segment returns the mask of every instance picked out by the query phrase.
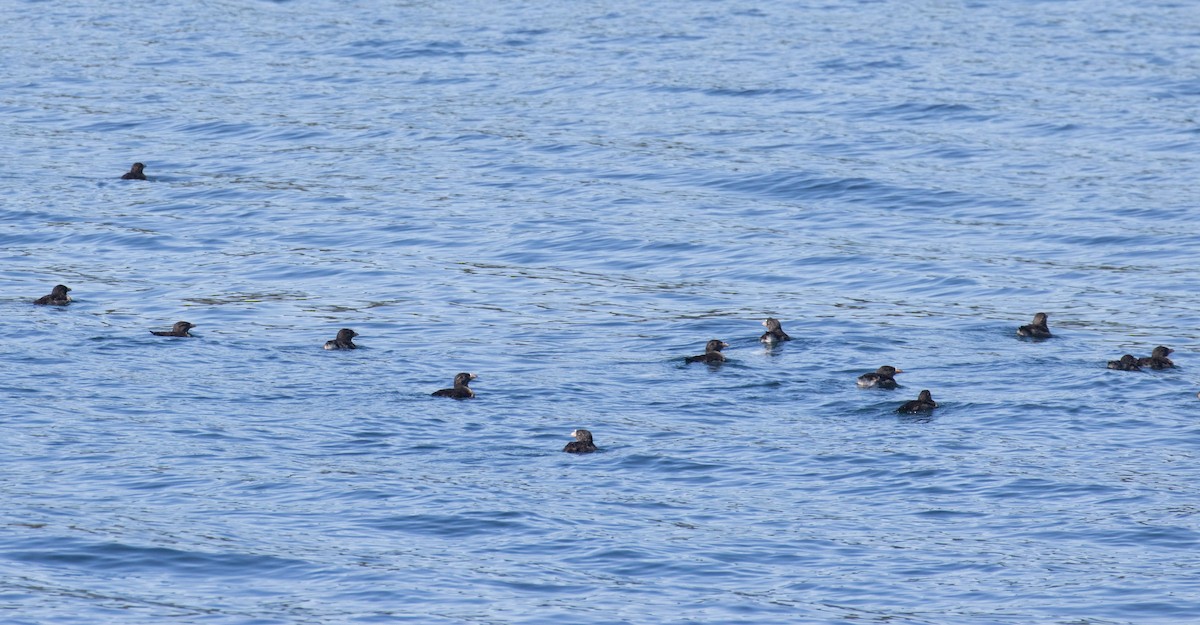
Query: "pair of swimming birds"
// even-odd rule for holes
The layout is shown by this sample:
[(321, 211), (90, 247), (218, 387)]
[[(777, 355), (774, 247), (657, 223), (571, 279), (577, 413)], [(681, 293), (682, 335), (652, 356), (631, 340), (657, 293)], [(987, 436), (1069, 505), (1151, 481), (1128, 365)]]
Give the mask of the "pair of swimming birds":
[[(685, 363), (699, 362), (713, 364), (725, 362), (726, 358), (720, 351), (730, 345), (718, 339), (713, 339), (706, 342), (705, 353), (695, 356), (685, 357)], [(780, 323), (777, 319), (768, 317), (763, 323), (767, 330), (760, 338), (760, 342), (768, 345), (791, 340), (790, 336), (783, 331)]]
[[(891, 366), (881, 366), (876, 371), (861, 375), (857, 378), (856, 385), (862, 388), (873, 388), (894, 389), (899, 387), (893, 376), (904, 371)], [(918, 394), (918, 398), (907, 402), (897, 409), (897, 412), (912, 414), (931, 411), (939, 405), (932, 399), (930, 390), (923, 390)]]
[(1175, 351), (1165, 346), (1159, 345), (1153, 349), (1152, 354), (1148, 357), (1137, 358), (1130, 354), (1123, 355), (1120, 359), (1107, 362), (1108, 369), (1127, 371), (1141, 371), (1143, 367), (1158, 370), (1175, 367), (1173, 361), (1167, 356)]

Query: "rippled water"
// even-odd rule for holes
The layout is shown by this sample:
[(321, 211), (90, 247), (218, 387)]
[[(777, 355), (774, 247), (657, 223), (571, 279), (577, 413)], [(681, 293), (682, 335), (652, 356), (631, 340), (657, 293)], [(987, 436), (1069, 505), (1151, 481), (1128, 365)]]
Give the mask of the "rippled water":
[[(2, 4), (0, 94), (2, 347), (5, 442), (1, 447), (0, 620), (6, 623), (971, 623), (1191, 623), (1200, 612), (1196, 375), (1200, 299), (1194, 183), (1200, 170), (1200, 14), (1191, 3), (1043, 2), (632, 3), (332, 2), (120, 4), (92, 2)], [(1132, 373), (1105, 370), (1107, 359), (1171, 345), (1178, 370)], [(853, 378), (886, 363), (905, 369), (898, 391), (858, 390)], [(478, 373), (473, 402), (428, 397), (460, 370)], [(926, 387), (942, 405), (931, 416), (901, 417), (893, 409)], [(592, 429), (603, 452), (581, 457), (559, 452), (575, 427)], [(769, 351), (756, 342), (764, 316), (777, 316), (795, 340)], [(725, 366), (684, 365), (712, 337), (730, 342)], [(1034, 343), (1013, 335), (1037, 311), (1048, 312), (1055, 338)], [(29, 305), (60, 282), (77, 298), (67, 309)], [(361, 333), (354, 353), (320, 349), (343, 326)], [(180, 318), (198, 324), (192, 340), (150, 336)], [(147, 163), (148, 182), (118, 180), (134, 160)]]

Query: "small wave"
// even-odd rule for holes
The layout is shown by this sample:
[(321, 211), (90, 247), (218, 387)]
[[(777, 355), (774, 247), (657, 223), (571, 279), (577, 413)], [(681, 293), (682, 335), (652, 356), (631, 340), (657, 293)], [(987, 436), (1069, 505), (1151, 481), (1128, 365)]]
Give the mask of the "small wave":
[(290, 577), (312, 569), (305, 561), (250, 553), (195, 551), (163, 547), (145, 547), (113, 542), (97, 542), (67, 538), (42, 538), (23, 542), (21, 547), (7, 551), (5, 557), (13, 560), (47, 566), (90, 569), (99, 572), (114, 571), (168, 574), (204, 578), (209, 578), (215, 575), (230, 578)]
[(481, 49), (472, 49), (459, 42), (453, 41), (442, 41), (420, 42), (409, 40), (390, 40), (373, 39), (358, 41), (339, 51), (339, 55), (360, 59), (406, 59), (432, 57), (462, 57), (485, 54), (500, 54), (499, 52)]

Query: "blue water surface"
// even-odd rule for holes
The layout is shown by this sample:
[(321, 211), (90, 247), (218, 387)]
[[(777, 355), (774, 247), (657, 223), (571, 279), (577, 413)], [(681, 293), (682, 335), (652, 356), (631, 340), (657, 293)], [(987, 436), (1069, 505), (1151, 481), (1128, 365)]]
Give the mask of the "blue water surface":
[[(123, 3), (15, 1), (0, 5), (0, 205), (0, 413), (0, 622), (7, 624), (611, 624), (620, 623), (1193, 624), (1200, 613), (1200, 430), (1196, 356), (1200, 343), (1196, 182), (1200, 169), (1200, 13), (1192, 2), (1038, 1), (700, 1), (545, 3), (335, 1)], [(1176, 349), (1174, 370), (1118, 373), (1104, 366), (1125, 352), (1143, 356), (1160, 343)], [(887, 363), (904, 369), (897, 391), (855, 388), (854, 377)], [(475, 400), (459, 402), (428, 396), (462, 370), (477, 373)], [(725, 365), (683, 364), (712, 337), (730, 342)], [(763, 318), (775, 315), (795, 340), (770, 350), (757, 341)], [(1029, 342), (1014, 333), (1038, 311), (1048, 312), (1054, 339)], [(602, 452), (579, 456), (559, 452), (577, 427), (591, 429)], [(926, 388), (941, 405), (930, 415), (898, 415), (894, 409)], [(320, 349), (342, 326), (359, 331), (356, 352)], [(59, 282), (76, 298), (67, 308), (31, 306)], [(192, 340), (151, 336), (181, 318), (197, 324)], [(148, 182), (119, 180), (133, 161), (145, 162)]]

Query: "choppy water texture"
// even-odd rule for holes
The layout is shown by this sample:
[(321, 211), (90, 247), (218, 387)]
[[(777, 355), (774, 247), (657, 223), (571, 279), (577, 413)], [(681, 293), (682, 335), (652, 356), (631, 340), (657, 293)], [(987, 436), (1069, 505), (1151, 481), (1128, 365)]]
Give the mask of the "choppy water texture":
[[(17, 624), (666, 623), (1114, 624), (1191, 623), (1200, 614), (1197, 387), (1200, 286), (1196, 275), (1200, 13), (1193, 3), (1057, 2), (342, 2), (13, 2), (0, 5), (0, 167), (4, 188), (0, 221), (4, 442), (0, 447), (0, 622)], [(1107, 359), (1171, 345), (1178, 370), (1126, 374), (1105, 369)], [(905, 369), (898, 391), (858, 390), (853, 378), (886, 363)], [(428, 396), (460, 371), (476, 372), (477, 399), (463, 403)], [(730, 342), (724, 367), (682, 364), (711, 337)], [(930, 417), (900, 417), (893, 409), (926, 387), (942, 405)], [(777, 316), (796, 340), (770, 351), (756, 342), (765, 316)], [(574, 428), (590, 428), (603, 452), (581, 457), (559, 452)], [(1013, 330), (1045, 310), (1055, 338), (1024, 342)], [(29, 304), (62, 282), (77, 299), (65, 310)], [(320, 349), (343, 326), (361, 333), (354, 353)], [(194, 340), (150, 336), (180, 318), (197, 324)], [(146, 162), (149, 182), (118, 181), (134, 160)]]

